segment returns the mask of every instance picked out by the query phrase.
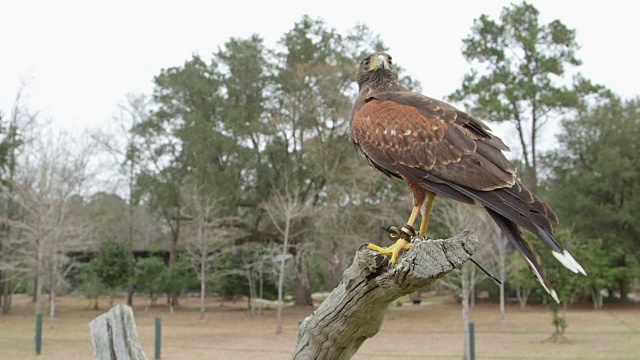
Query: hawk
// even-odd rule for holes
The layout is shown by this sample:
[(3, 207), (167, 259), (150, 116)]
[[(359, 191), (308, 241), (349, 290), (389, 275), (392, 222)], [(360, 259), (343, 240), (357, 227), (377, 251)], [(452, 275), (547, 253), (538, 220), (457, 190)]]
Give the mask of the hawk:
[(369, 243), (368, 248), (391, 257), (391, 263), (395, 264), (400, 253), (412, 247), (410, 240), (415, 234), (413, 226), (422, 209), (422, 216), (418, 235), (425, 237), (434, 200), (437, 194), (463, 203), (481, 205), (522, 255), (546, 291), (558, 302), (558, 297), (545, 275), (540, 263), (539, 257), (521, 231), (520, 226), (537, 235), (551, 250), (552, 255), (569, 270), (586, 275), (584, 268), (554, 239), (552, 226), (558, 219), (550, 206), (536, 197), (516, 178), (516, 168), (503, 154), (508, 148), (501, 139), (491, 133), (489, 127), (478, 119), (444, 102), (410, 91), (400, 84), (391, 56), (385, 53), (378, 52), (365, 56), (360, 62), (356, 80), (359, 87), (359, 94), (353, 105), (350, 124), (350, 135), (357, 152), (365, 158), (370, 165), (388, 176), (404, 180), (413, 196), (413, 207), (406, 225), (395, 234), (399, 237), (393, 246), (383, 248)]

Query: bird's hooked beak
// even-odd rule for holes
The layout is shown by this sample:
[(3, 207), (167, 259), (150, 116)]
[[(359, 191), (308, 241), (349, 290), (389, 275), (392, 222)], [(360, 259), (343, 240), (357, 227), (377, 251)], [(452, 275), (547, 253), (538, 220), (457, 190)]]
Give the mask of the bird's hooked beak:
[(375, 71), (379, 69), (384, 70), (389, 66), (386, 59), (384, 55), (383, 56), (382, 54), (377, 56), (372, 60), (370, 68), (370, 71)]

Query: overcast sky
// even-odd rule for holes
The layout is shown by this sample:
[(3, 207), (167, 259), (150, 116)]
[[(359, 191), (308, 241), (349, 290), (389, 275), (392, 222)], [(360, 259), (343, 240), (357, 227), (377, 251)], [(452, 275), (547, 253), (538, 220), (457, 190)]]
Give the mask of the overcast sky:
[[(359, 23), (364, 23), (381, 36), (397, 63), (421, 83), (425, 94), (441, 99), (456, 89), (468, 67), (461, 55), (461, 41), (469, 32), (473, 19), (484, 13), (494, 17), (511, 1), (372, 1), (238, 1), (111, 1), (84, 1), (3, 1), (0, 7), (0, 109), (8, 115), (21, 79), (28, 80), (29, 107), (40, 111), (59, 127), (74, 130), (99, 126), (109, 122), (117, 104), (123, 100), (126, 93), (151, 93), (152, 78), (163, 68), (182, 64), (193, 52), (207, 57), (231, 37), (245, 37), (258, 32), (270, 47), (305, 14), (324, 19), (328, 25), (343, 32)], [(637, 45), (640, 28), (638, 17), (640, 3), (633, 1), (531, 1), (538, 8), (545, 23), (557, 19), (577, 30), (577, 41), (582, 46), (578, 56), (584, 61), (581, 71), (587, 78), (605, 85), (626, 98), (640, 95), (639, 80), (640, 50)], [(509, 129), (498, 129), (506, 141), (512, 144)], [(547, 144), (552, 146), (552, 136), (547, 136)]]

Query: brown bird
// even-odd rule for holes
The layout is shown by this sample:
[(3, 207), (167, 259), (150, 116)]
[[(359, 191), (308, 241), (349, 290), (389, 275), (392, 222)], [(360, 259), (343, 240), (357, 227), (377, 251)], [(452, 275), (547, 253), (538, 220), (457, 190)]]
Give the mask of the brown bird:
[(519, 227), (525, 228), (538, 236), (551, 250), (553, 256), (572, 272), (586, 274), (584, 269), (554, 238), (551, 225), (559, 221), (552, 209), (528, 190), (516, 177), (516, 168), (501, 152), (510, 150), (501, 139), (491, 134), (489, 127), (474, 117), (448, 104), (411, 91), (400, 84), (390, 55), (378, 52), (366, 56), (361, 60), (357, 74), (359, 93), (352, 110), (350, 128), (350, 134), (356, 150), (375, 168), (388, 176), (404, 180), (413, 194), (413, 209), (395, 244), (385, 249), (369, 243), (368, 248), (389, 256), (393, 265), (400, 253), (412, 247), (410, 240), (415, 234), (413, 227), (419, 213), (423, 211), (419, 232), (420, 237), (425, 237), (435, 196), (439, 195), (469, 204), (481, 204), (528, 263), (545, 290), (558, 302), (557, 294), (545, 276), (538, 255), (523, 235)]

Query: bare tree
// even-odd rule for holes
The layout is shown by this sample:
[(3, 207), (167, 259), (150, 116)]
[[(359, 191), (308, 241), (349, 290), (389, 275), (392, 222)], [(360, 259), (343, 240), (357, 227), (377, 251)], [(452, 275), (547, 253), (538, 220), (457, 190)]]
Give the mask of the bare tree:
[(509, 261), (511, 250), (509, 241), (496, 224), (485, 216), (486, 221), (487, 239), (486, 250), (482, 252), (482, 256), (483, 260), (489, 269), (493, 270), (498, 276), (501, 281), (498, 285), (500, 290), (499, 297), (500, 318), (503, 322), (507, 321), (505, 306), (505, 284), (513, 274), (515, 270), (512, 261)]
[(55, 318), (56, 290), (73, 265), (66, 255), (70, 250), (81, 250), (90, 244), (88, 228), (82, 214), (85, 191), (93, 174), (89, 162), (92, 147), (78, 139), (74, 141), (67, 133), (56, 136), (48, 134), (33, 142), (18, 160), (19, 166), (14, 180), (11, 184), (11, 193), (6, 187), (3, 195), (16, 205), (17, 218), (13, 219), (5, 217), (2, 222), (16, 231), (11, 232), (9, 240), (18, 249), (15, 254), (19, 262), (26, 266), (22, 270), (35, 278), (36, 314), (42, 313), (42, 291), (44, 284), (50, 288), (50, 313), (52, 326)]
[[(23, 79), (18, 87), (9, 119), (5, 123), (1, 112), (0, 116), (0, 125), (5, 136), (0, 143), (5, 150), (2, 160), (3, 165), (0, 169), (0, 177), (4, 183), (7, 192), (11, 194), (17, 167), (17, 159), (23, 146), (31, 141), (31, 134), (38, 124), (38, 112), (30, 110), (28, 106), (27, 92), (28, 82)], [(0, 303), (2, 307), (2, 312), (6, 314), (10, 311), (13, 289), (13, 277), (17, 274), (18, 266), (14, 254), (14, 248), (10, 246), (9, 240), (12, 229), (8, 223), (1, 223), (0, 228)], [(0, 218), (15, 219), (16, 207), (10, 197), (6, 197), (0, 206)]]
[[(239, 275), (246, 278), (249, 292), (248, 301), (248, 306), (251, 315), (262, 314), (262, 302), (255, 301), (263, 298), (263, 291), (264, 275), (274, 275), (277, 279), (280, 273), (277, 268), (282, 255), (275, 255), (281, 250), (268, 245), (253, 243), (245, 246), (240, 260), (240, 265), (236, 268), (229, 270), (222, 271), (216, 274), (218, 276)], [(243, 247), (236, 247), (237, 250)]]
[[(497, 273), (501, 281), (498, 285), (500, 292), (500, 319), (506, 322), (505, 303), (505, 283), (513, 273), (514, 269), (509, 259), (510, 250), (509, 241), (494, 221), (483, 211), (474, 208), (459, 204), (447, 203), (454, 208), (446, 207), (445, 215), (447, 225), (451, 231), (463, 226), (471, 230), (478, 235), (478, 237), (482, 243), (478, 251), (474, 257), (482, 262), (482, 265), (494, 273)], [(470, 299), (470, 306), (473, 307), (475, 300), (475, 285), (479, 279), (483, 279), (482, 273), (475, 277), (476, 268), (470, 266), (469, 269), (472, 273), (468, 280), (470, 289), (473, 290), (469, 293)]]
[(206, 194), (200, 187), (193, 185), (185, 185), (182, 189), (182, 196), (185, 201), (185, 211), (190, 220), (185, 229), (185, 253), (197, 274), (200, 281), (200, 320), (204, 319), (206, 306), (207, 283), (210, 281), (209, 274), (211, 263), (211, 258), (215, 252), (219, 250), (226, 238), (218, 228), (220, 223), (215, 219), (219, 211), (219, 207), (214, 198), (210, 194)]
[[(513, 252), (509, 257), (509, 267), (512, 272), (510, 285), (516, 290), (516, 296), (519, 302), (520, 308), (524, 308), (528, 301), (530, 295), (532, 291), (538, 284), (534, 277), (530, 276), (528, 269), (528, 265), (522, 259), (520, 255)], [(523, 269), (527, 269), (527, 271), (523, 271)]]
[(276, 259), (277, 259), (276, 255), (279, 249), (278, 249), (277, 245), (263, 246), (260, 256), (256, 260), (254, 264), (254, 270), (257, 274), (258, 280), (257, 298), (261, 300), (258, 307), (257, 312), (258, 315), (262, 315), (264, 295), (264, 286), (265, 276), (275, 278), (279, 276), (278, 266)]
[[(306, 209), (305, 204), (300, 200), (299, 193), (297, 189), (284, 194), (278, 193), (274, 194), (270, 202), (264, 204), (263, 206), (283, 240), (281, 253), (278, 258), (280, 265), (278, 281), (278, 297), (277, 320), (277, 326), (276, 333), (282, 333), (282, 327), (283, 289), (284, 288), (285, 270), (286, 261), (292, 256), (289, 252), (289, 242), (291, 238), (301, 234), (292, 234), (292, 224), (296, 218), (303, 216)], [(295, 252), (298, 254), (305, 254), (306, 249), (300, 248)]]
[[(485, 215), (483, 211), (475, 208), (451, 201), (447, 201), (441, 208), (442, 219), (448, 230), (453, 233), (464, 227), (474, 232), (478, 237), (480, 244), (474, 258), (479, 259), (486, 259), (488, 253), (494, 250), (489, 246), (486, 246), (492, 237), (496, 237), (499, 231)], [(463, 323), (463, 351), (465, 360), (470, 359), (469, 314), (471, 299), (474, 295), (475, 291), (475, 284), (486, 277), (484, 273), (476, 271), (474, 264), (468, 262), (463, 264), (460, 268), (453, 271), (440, 281), (442, 284), (458, 293), (461, 298)]]
[[(140, 155), (141, 139), (133, 129), (140, 125), (147, 118), (149, 111), (149, 100), (144, 95), (134, 94), (127, 94), (125, 102), (118, 105), (117, 111), (114, 115), (112, 128), (103, 129), (92, 134), (103, 153), (107, 155), (106, 161), (111, 169), (120, 169), (108, 177), (108, 181), (112, 182), (127, 202), (127, 222), (125, 239), (130, 251), (133, 251), (134, 238), (139, 239), (141, 234), (136, 232), (136, 226), (135, 211), (137, 206), (134, 202), (133, 194), (136, 178), (140, 170)], [(128, 288), (127, 304), (131, 306), (133, 301), (133, 288), (131, 284)]]

